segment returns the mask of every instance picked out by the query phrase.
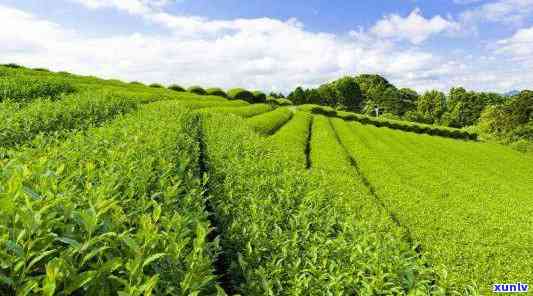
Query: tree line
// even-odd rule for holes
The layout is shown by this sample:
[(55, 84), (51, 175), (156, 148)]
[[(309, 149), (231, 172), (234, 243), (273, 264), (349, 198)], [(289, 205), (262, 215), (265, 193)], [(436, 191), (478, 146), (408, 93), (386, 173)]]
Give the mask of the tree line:
[(288, 95), (288, 99), (297, 105), (306, 104), (315, 104), (329, 106), (339, 110), (343, 110), (375, 116), (375, 107), (379, 108), (379, 114), (385, 118), (398, 119), (429, 124), (435, 124), (458, 128), (462, 128), (476, 125), (485, 132), (496, 135), (501, 138), (524, 139), (533, 140), (533, 91), (526, 90), (510, 97), (492, 92), (482, 92), (468, 91), (462, 87), (454, 87), (447, 93), (436, 90), (427, 91), (421, 94), (412, 89), (396, 87), (380, 75), (363, 74), (356, 76), (347, 76), (331, 82), (323, 84), (316, 88), (306, 88), (298, 87)]

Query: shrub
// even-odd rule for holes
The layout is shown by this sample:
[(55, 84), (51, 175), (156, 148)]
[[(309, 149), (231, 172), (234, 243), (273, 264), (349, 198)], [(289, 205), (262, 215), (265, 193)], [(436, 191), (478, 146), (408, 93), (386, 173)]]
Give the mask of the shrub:
[(182, 87), (178, 85), (174, 84), (173, 84), (169, 86), (168, 89), (173, 90), (179, 92), (185, 92), (186, 90)]
[(257, 103), (265, 103), (267, 99), (265, 94), (263, 92), (259, 91), (255, 91), (253, 92), (254, 98), (254, 102)]
[(164, 86), (160, 84), (156, 83), (153, 83), (149, 85), (150, 87), (155, 88), (164, 88)]
[(325, 115), (330, 117), (337, 116), (337, 114), (336, 110), (331, 107), (327, 106), (316, 106), (311, 109), (312, 114), (313, 113)]
[(273, 98), (271, 99), (267, 99), (267, 102), (280, 106), (289, 106), (293, 105), (293, 102), (287, 99), (283, 98)]
[(128, 84), (135, 85), (145, 85), (142, 83), (137, 81), (133, 81)]
[(35, 68), (32, 70), (36, 71), (43, 72), (51, 72), (51, 71), (45, 68)]
[(192, 86), (187, 89), (188, 92), (193, 93), (199, 95), (207, 95), (207, 94), (206, 90), (199, 86)]
[(23, 66), (13, 63), (9, 63), (7, 64), (2, 65), (9, 68), (23, 68)]
[(208, 95), (219, 96), (226, 98), (229, 96), (221, 89), (219, 88), (208, 88), (206, 91)]
[(244, 89), (240, 88), (236, 88), (234, 89), (230, 89), (228, 92), (228, 94), (229, 98), (239, 100), (243, 100), (252, 103), (255, 101), (255, 98), (253, 93)]

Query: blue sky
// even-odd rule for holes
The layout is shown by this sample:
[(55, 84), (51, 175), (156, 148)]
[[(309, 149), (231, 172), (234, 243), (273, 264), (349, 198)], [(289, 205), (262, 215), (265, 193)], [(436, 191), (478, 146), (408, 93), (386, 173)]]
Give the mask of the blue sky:
[(240, 86), (254, 89), (288, 91), (299, 85), (311, 87), (344, 75), (367, 73), (380, 73), (400, 87), (409, 87), (422, 91), (434, 88), (445, 90), (457, 85), (477, 90), (504, 91), (515, 89), (533, 88), (533, 66), (533, 0), (443, 0), (331, 1), (225, 0), (60, 0), (54, 1), (0, 0), (0, 18), (8, 21), (0, 30), (0, 42), (9, 46), (0, 47), (0, 62), (10, 62), (126, 80), (226, 87)]

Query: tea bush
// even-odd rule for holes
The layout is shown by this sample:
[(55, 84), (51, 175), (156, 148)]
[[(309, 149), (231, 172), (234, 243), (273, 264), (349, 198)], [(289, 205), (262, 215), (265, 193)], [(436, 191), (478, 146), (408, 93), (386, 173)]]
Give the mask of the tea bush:
[(236, 89), (231, 89), (227, 91), (227, 93), (229, 98), (238, 100), (242, 100), (246, 101), (250, 103), (254, 103), (255, 99), (254, 94), (251, 92), (241, 88), (234, 88)]
[(209, 88), (207, 89), (206, 90), (207, 94), (215, 96), (220, 96), (226, 98), (229, 96), (221, 89), (219, 88)]
[(198, 86), (192, 86), (187, 89), (188, 92), (193, 93), (199, 95), (207, 95), (207, 92), (202, 88)]
[(61, 143), (38, 145), (32, 149), (21, 151), (17, 156), (2, 164), (0, 179), (0, 204), (0, 293), (9, 294), (78, 295), (174, 295), (215, 294), (220, 291), (213, 273), (213, 261), (218, 249), (216, 240), (208, 241), (210, 226), (205, 210), (200, 180), (196, 178), (198, 151), (195, 132), (196, 119), (175, 101), (148, 105), (104, 127), (73, 135)]

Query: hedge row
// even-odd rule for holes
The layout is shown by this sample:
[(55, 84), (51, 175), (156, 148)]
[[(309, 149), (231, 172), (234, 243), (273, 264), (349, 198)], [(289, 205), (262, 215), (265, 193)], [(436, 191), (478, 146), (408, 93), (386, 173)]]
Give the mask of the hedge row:
[(202, 108), (214, 106), (244, 106), (246, 102), (236, 101), (229, 101), (220, 97), (210, 96), (204, 97), (189, 93), (181, 93), (172, 96), (162, 93), (157, 95), (152, 92), (134, 91), (123, 91), (91, 90), (68, 95), (59, 101), (55, 101), (44, 99), (37, 99), (23, 108), (14, 102), (0, 102), (0, 147), (8, 147), (29, 142), (39, 134), (54, 134), (67, 132), (73, 130), (80, 130), (101, 124), (112, 119), (121, 114), (127, 113), (137, 109), (140, 105), (162, 100), (175, 100), (192, 109)]
[[(392, 235), (379, 231), (370, 221), (382, 221), (377, 217), (361, 217), (360, 205), (353, 203), (352, 187), (345, 185), (346, 191), (339, 192), (331, 183), (330, 174), (317, 175), (311, 174), (302, 166), (294, 165), (282, 147), (275, 149), (270, 138), (260, 137), (246, 128), (242, 119), (221, 114), (208, 114), (204, 121), (204, 137), (209, 175), (208, 185), (216, 226), (219, 230), (226, 280), (234, 289), (231, 294), (254, 295), (429, 295), (432, 283), (428, 277), (428, 271), (414, 251)], [(305, 138), (296, 139), (303, 154)], [(296, 130), (307, 130), (307, 118), (302, 123)]]
[(218, 88), (209, 88), (206, 90), (207, 94), (215, 96), (220, 96), (226, 98), (228, 98), (228, 96), (222, 89)]
[(75, 88), (68, 82), (63, 79), (61, 79), (54, 77), (38, 78), (10, 75), (6, 77), (0, 77), (0, 102), (7, 99), (10, 99), (23, 102), (27, 102), (39, 97), (46, 98), (56, 98), (60, 95), (74, 92)]
[(179, 92), (185, 92), (186, 90), (182, 87), (178, 85), (174, 84), (172, 86), (171, 84), (168, 88), (168, 89), (173, 90)]
[(207, 94), (206, 90), (201, 87), (197, 86), (192, 86), (187, 89), (188, 92), (200, 95), (207, 95)]
[(477, 140), (478, 134), (458, 129), (444, 127), (440, 127), (409, 122), (393, 120), (380, 119), (350, 112), (337, 111), (333, 108), (314, 105), (306, 105), (302, 108), (316, 114), (322, 114), (331, 117), (337, 117), (349, 121), (356, 121), (365, 124), (373, 125), (377, 127), (384, 127), (422, 134), (426, 134), (457, 139)]
[(293, 112), (286, 108), (278, 108), (276, 110), (258, 115), (247, 119), (247, 123), (257, 132), (263, 135), (272, 135), (287, 122), (292, 118)]
[[(272, 110), (272, 106), (265, 104), (253, 104), (251, 105), (246, 105), (231, 107), (216, 107), (207, 109), (209, 112), (222, 113), (234, 114), (240, 117), (246, 118), (256, 116), (268, 112)], [(237, 101), (228, 101), (231, 102), (239, 102)]]
[(271, 97), (267, 98), (266, 102), (273, 105), (280, 106), (288, 106), (293, 105), (292, 101), (288, 100), (289, 99), (279, 98), (274, 98)]
[(292, 166), (297, 168), (306, 169), (308, 164), (307, 162), (308, 144), (310, 137), (311, 128), (313, 115), (307, 112), (296, 111), (291, 120), (278, 130), (273, 136), (268, 138), (273, 144), (285, 152), (279, 155), (280, 161), (287, 163), (292, 163)]

